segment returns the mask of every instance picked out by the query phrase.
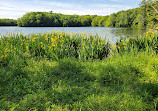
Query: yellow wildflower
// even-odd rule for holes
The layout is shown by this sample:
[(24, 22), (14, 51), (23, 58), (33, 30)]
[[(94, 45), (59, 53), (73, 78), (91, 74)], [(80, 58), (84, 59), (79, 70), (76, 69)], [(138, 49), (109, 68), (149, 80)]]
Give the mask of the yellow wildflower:
[(127, 41), (129, 42), (129, 38)]
[(113, 49), (115, 50), (116, 49), (116, 45), (113, 45)]
[(71, 37), (73, 37), (73, 32), (71, 32)]
[(44, 45), (42, 44), (44, 43), (40, 42), (41, 45)]
[(152, 41), (151, 37), (149, 40), (152, 42)]
[(26, 50), (28, 50), (28, 46), (26, 46)]
[(5, 56), (3, 55), (0, 57), (3, 58)]
[(125, 45), (127, 44), (123, 42), (123, 45)]
[(9, 52), (7, 47), (5, 50), (5, 52)]
[(141, 34), (140, 37), (141, 38), (142, 38)]

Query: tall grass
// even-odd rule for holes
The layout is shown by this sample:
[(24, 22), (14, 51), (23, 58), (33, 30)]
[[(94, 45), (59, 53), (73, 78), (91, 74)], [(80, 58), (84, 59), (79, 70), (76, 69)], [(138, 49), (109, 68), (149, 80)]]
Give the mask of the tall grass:
[(136, 38), (123, 38), (118, 41), (117, 41), (116, 45), (113, 46), (116, 50), (117, 48), (117, 52), (122, 53), (127, 52), (131, 52), (131, 51), (135, 52), (146, 51), (150, 53), (156, 53), (157, 55), (158, 51), (158, 34), (156, 30), (155, 33), (151, 31), (148, 32), (143, 34)]
[(53, 31), (45, 34), (38, 34), (24, 35), (24, 34), (4, 36), (0, 39), (0, 49), (1, 53), (0, 58), (0, 110), (23, 111), (64, 111), (112, 111), (110, 110), (119, 111), (138, 111), (149, 110), (154, 111), (158, 110), (158, 61), (157, 48), (158, 44), (157, 37), (158, 37), (157, 33), (149, 32), (143, 37), (137, 38), (122, 39), (113, 46), (110, 45), (109, 41), (103, 40), (96, 36), (93, 36), (81, 33), (72, 34), (67, 34), (63, 32), (57, 32)]
[(14, 35), (10, 34), (7, 36), (3, 36), (0, 41), (0, 45), (1, 57), (0, 62), (1, 60), (1, 64), (5, 64), (13, 55), (17, 55), (31, 57), (44, 57), (50, 59), (57, 60), (59, 59), (72, 57), (77, 58), (84, 60), (89, 59), (102, 59), (108, 55), (110, 51), (110, 45), (109, 41), (103, 40), (102, 41), (100, 37), (81, 33), (80, 34), (76, 33), (75, 34), (71, 33), (66, 33), (58, 31), (48, 32), (50, 33), (40, 34), (36, 34), (26, 35), (20, 34)]

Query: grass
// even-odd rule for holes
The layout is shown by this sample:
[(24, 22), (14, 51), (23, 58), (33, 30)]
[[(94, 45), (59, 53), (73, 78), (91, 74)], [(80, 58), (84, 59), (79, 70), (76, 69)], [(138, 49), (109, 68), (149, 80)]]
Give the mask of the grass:
[[(109, 42), (103, 41), (96, 37), (90, 37), (87, 35), (78, 34), (73, 36), (68, 34), (61, 39), (55, 41), (51, 41), (51, 38), (55, 38), (54, 36), (59, 34), (59, 32), (52, 32), (54, 33), (49, 33), (50, 41), (48, 39), (46, 34), (41, 34), (37, 35), (33, 34), (28, 36), (20, 35), (10, 35), (10, 37), (2, 37), (0, 41), (2, 48), (1, 46), (0, 77), (0, 110), (21, 111), (37, 110), (42, 111), (104, 111), (119, 110), (117, 111), (127, 110), (134, 111), (149, 110), (154, 111), (158, 110), (158, 62), (157, 47), (158, 43), (156, 37), (158, 37), (154, 32), (153, 43), (142, 49), (139, 49), (136, 44), (132, 45), (130, 41), (141, 41), (141, 39), (149, 39), (146, 37), (135, 39), (132, 38), (118, 41), (118, 42), (115, 46), (111, 47)], [(49, 48), (50, 44), (58, 41), (55, 52), (54, 48), (51, 52), (58, 57), (53, 56), (51, 53), (47, 53), (53, 48)], [(107, 53), (104, 53), (103, 56), (99, 56), (99, 47), (107, 47)], [(75, 41), (77, 45), (77, 53), (75, 51), (75, 46), (69, 45)], [(70, 42), (59, 42), (59, 41), (68, 39)], [(41, 48), (41, 42), (42, 42), (45, 48)], [(125, 47), (120, 45), (124, 42)], [(65, 49), (67, 49), (67, 54), (65, 54)], [(82, 49), (83, 46), (87, 48)], [(125, 49), (129, 46), (128, 50)], [(79, 36), (76, 39), (75, 36)], [(82, 46), (78, 45), (82, 43)], [(93, 45), (96, 48), (92, 48)], [(78, 54), (78, 56), (74, 55)]]

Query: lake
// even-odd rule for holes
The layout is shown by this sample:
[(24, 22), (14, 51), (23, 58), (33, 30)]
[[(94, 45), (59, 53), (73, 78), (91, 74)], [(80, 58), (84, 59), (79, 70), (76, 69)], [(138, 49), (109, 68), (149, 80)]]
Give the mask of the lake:
[(7, 35), (8, 33), (12, 33), (14, 34), (19, 33), (21, 32), (25, 34), (29, 34), (33, 32), (36, 33), (43, 33), (48, 32), (54, 30), (58, 31), (61, 30), (59, 31), (70, 32), (68, 31), (73, 32), (81, 32), (90, 34), (94, 35), (98, 34), (97, 35), (104, 39), (105, 38), (110, 38), (108, 39), (112, 42), (110, 43), (114, 43), (119, 39), (121, 38), (119, 37), (136, 37), (142, 34), (147, 31), (145, 29), (131, 28), (117, 28), (101, 27), (0, 27), (0, 33), (1, 37), (3, 35)]

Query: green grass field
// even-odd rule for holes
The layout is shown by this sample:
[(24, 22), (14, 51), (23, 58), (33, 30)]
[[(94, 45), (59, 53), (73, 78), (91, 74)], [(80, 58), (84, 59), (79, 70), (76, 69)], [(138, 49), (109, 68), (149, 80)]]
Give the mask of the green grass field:
[(16, 35), (10, 34), (7, 36), (0, 37), (0, 105), (0, 110), (3, 111), (66, 111), (144, 111), (149, 110), (154, 111), (158, 111), (158, 54), (158, 36), (157, 32), (149, 32), (137, 38), (127, 38), (121, 39), (112, 46), (108, 40), (103, 40), (99, 37), (80, 33), (68, 33), (54, 31), (43, 34), (34, 34), (26, 35), (22, 34)]

